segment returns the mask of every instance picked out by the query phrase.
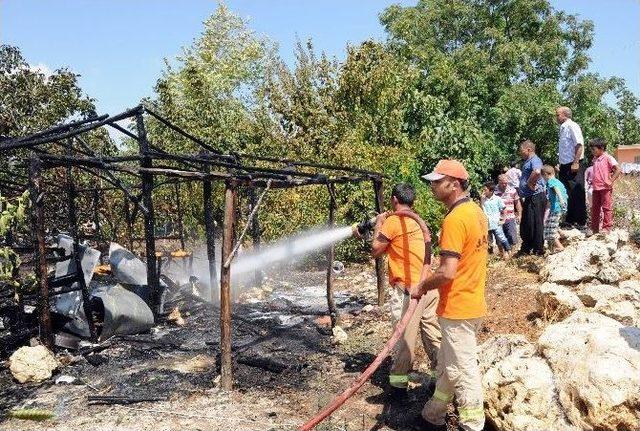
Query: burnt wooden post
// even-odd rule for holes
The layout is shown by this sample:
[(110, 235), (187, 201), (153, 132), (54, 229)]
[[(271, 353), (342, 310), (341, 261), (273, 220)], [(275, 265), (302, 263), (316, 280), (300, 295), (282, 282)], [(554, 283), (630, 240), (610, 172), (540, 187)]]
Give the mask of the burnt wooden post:
[(231, 390), (233, 386), (232, 353), (231, 350), (231, 286), (230, 271), (231, 265), (224, 264), (231, 254), (233, 247), (233, 240), (235, 224), (236, 186), (233, 182), (227, 180), (225, 191), (225, 208), (223, 232), (222, 255), (222, 261), (220, 279), (220, 341), (221, 363), (221, 388), (225, 390)]
[[(73, 180), (72, 165), (68, 162), (66, 168), (68, 223), (68, 229), (73, 241), (72, 258), (78, 275), (77, 282), (81, 290), (83, 301), (83, 309), (88, 325), (91, 341), (97, 341), (97, 335), (93, 317), (89, 287), (86, 283), (84, 273), (81, 266), (81, 252), (78, 240), (78, 233), (76, 207), (75, 199), (77, 194), (75, 184)], [(69, 147), (68, 154), (73, 157), (73, 140), (68, 141)]]
[(133, 253), (133, 241), (132, 222), (130, 209), (129, 198), (124, 194), (123, 206), (126, 224), (126, 233), (128, 242), (129, 250)]
[[(383, 306), (385, 301), (386, 293), (384, 278), (384, 262), (382, 257), (375, 258), (375, 264), (377, 284), (378, 302), (378, 306)], [(379, 178), (374, 178), (373, 183), (375, 198), (375, 209), (378, 214), (382, 212), (383, 204), (383, 199), (382, 180)]]
[[(155, 225), (152, 195), (154, 178), (152, 174), (147, 172), (142, 172), (141, 176), (142, 182), (142, 198), (143, 204), (146, 209), (144, 213), (145, 244), (146, 248), (147, 280), (147, 284), (150, 291), (150, 300), (154, 317), (157, 316), (159, 301), (158, 295), (159, 283), (157, 268), (155, 241)], [(152, 168), (152, 161), (149, 151), (149, 143), (147, 139), (143, 116), (141, 107), (136, 115), (137, 130), (139, 149), (139, 154), (142, 156), (140, 164), (143, 168)]]
[(33, 208), (32, 213), (32, 217), (35, 234), (35, 245), (34, 243), (36, 277), (40, 288), (40, 293), (38, 298), (40, 338), (43, 344), (49, 348), (53, 348), (53, 337), (50, 312), (49, 290), (48, 279), (48, 270), (46, 260), (45, 233), (43, 202), (44, 195), (42, 191), (42, 171), (40, 158), (36, 156), (32, 156), (30, 160), (30, 171), (29, 180), (30, 196)]
[[(261, 232), (257, 211), (252, 218), (248, 221), (251, 225), (250, 232), (254, 250), (256, 252), (260, 249), (261, 237)], [(253, 212), (258, 204), (258, 197), (254, 186), (251, 185), (248, 190), (248, 195), (250, 204), (249, 215)], [(254, 271), (254, 284), (258, 287), (262, 286), (263, 278), (263, 271), (259, 268)]]
[[(333, 244), (327, 249), (327, 262), (326, 285), (326, 290), (329, 316), (331, 320), (331, 326), (333, 327), (339, 324), (339, 319), (334, 299), (333, 288), (333, 264), (335, 253), (335, 248)], [(328, 228), (331, 229), (335, 226), (335, 215), (336, 205), (334, 184), (329, 183), (327, 186), (329, 194), (329, 205)]]
[(102, 236), (100, 223), (99, 212), (100, 201), (99, 190), (96, 188), (94, 188), (93, 193), (93, 215), (95, 227), (95, 235), (94, 235), (96, 243), (100, 240), (102, 240)]
[[(217, 288), (217, 274), (215, 252), (215, 228), (213, 216), (212, 187), (212, 182), (210, 178), (205, 178), (203, 181), (203, 201), (207, 254), (209, 273), (210, 296), (211, 302), (217, 302), (219, 298)], [(207, 173), (210, 171), (209, 165), (205, 164), (202, 169)]]

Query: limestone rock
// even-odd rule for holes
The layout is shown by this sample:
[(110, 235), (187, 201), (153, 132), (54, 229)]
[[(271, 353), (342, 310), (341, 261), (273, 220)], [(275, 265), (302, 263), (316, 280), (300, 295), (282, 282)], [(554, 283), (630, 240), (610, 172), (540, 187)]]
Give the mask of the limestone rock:
[(167, 317), (167, 321), (172, 323), (178, 326), (184, 326), (186, 323), (180, 312), (179, 308), (175, 307)]
[(620, 283), (619, 286), (621, 288), (626, 289), (630, 291), (634, 291), (640, 294), (640, 280), (633, 279), (635, 280), (626, 280)]
[(14, 378), (20, 383), (33, 382), (40, 382), (51, 377), (53, 372), (59, 365), (52, 353), (45, 347), (40, 345), (33, 347), (25, 346), (20, 348), (12, 354), (9, 360), (10, 370)]
[(617, 293), (617, 288), (613, 286), (601, 284), (588, 284), (583, 286), (577, 291), (577, 295), (584, 305), (586, 307), (595, 307), (598, 302), (606, 301)]
[(517, 334), (502, 334), (491, 337), (484, 342), (481, 347), (479, 361), (481, 369), (485, 370), (492, 366), (499, 361), (508, 356), (514, 354), (525, 357), (533, 356), (536, 352), (536, 348), (523, 335)]
[(621, 278), (620, 274), (611, 264), (606, 266), (602, 267), (596, 276), (597, 279), (604, 283), (613, 284), (617, 283)]
[(485, 396), (486, 413), (490, 421), (501, 431), (537, 431), (541, 430), (564, 431), (575, 429), (567, 422), (557, 400), (553, 374), (550, 368), (544, 360), (535, 354), (535, 346), (519, 335), (500, 335), (488, 339), (481, 347), (481, 366), (483, 374), (483, 385)]
[(576, 293), (586, 307), (593, 307), (597, 312), (614, 319), (627, 326), (640, 326), (640, 282), (636, 280), (629, 280), (622, 282), (619, 286), (601, 285), (585, 285)]
[(640, 325), (640, 316), (639, 314), (640, 310), (636, 309), (630, 301), (625, 301), (619, 302), (614, 300), (612, 301), (606, 301), (602, 304), (598, 304), (595, 308), (596, 311), (621, 323), (626, 326), (635, 326)]
[(606, 242), (613, 243), (618, 247), (620, 247), (628, 243), (630, 238), (629, 232), (625, 230), (621, 229), (616, 229), (604, 235)]
[(571, 229), (560, 229), (559, 232), (560, 238), (568, 241), (573, 242), (585, 239), (586, 237), (585, 233), (577, 229), (573, 228)]
[(538, 310), (540, 314), (545, 320), (552, 321), (557, 321), (562, 320), (568, 316), (573, 312), (584, 307), (584, 305), (576, 294), (564, 286), (552, 283), (545, 283), (540, 286), (536, 295), (536, 299), (538, 303)]
[(609, 262), (610, 258), (610, 253), (603, 247), (603, 243), (599, 241), (584, 241), (577, 244), (570, 245), (563, 251), (548, 257), (544, 267), (541, 272), (542, 279), (549, 282), (563, 284), (575, 284), (595, 278), (600, 269), (600, 265)]
[(627, 326), (640, 326), (640, 290), (634, 289), (632, 284), (628, 283), (621, 287), (614, 288), (609, 296), (600, 300), (596, 303), (595, 310), (600, 313), (612, 318)]
[(370, 312), (374, 310), (375, 308), (376, 307), (371, 304), (366, 304), (362, 309), (363, 312)]
[(539, 351), (547, 361), (553, 372), (560, 403), (569, 421), (581, 429), (588, 430), (616, 431), (625, 429), (634, 430), (640, 428), (640, 335), (640, 329), (633, 327), (626, 327), (617, 321), (598, 313), (579, 310), (560, 323), (552, 324), (545, 329), (538, 342)]
[(620, 275), (620, 279), (627, 279), (637, 275), (640, 268), (640, 257), (637, 252), (629, 246), (623, 246), (614, 253), (611, 260), (611, 265)]
[(332, 330), (333, 337), (333, 341), (337, 344), (341, 344), (347, 341), (348, 340), (348, 336), (346, 332), (339, 326), (335, 326)]

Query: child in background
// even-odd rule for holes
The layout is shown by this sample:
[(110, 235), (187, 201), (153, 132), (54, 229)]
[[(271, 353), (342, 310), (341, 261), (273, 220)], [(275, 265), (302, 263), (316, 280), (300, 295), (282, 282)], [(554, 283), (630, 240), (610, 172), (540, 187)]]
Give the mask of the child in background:
[(511, 246), (514, 247), (518, 241), (518, 226), (522, 211), (522, 207), (519, 196), (516, 189), (510, 186), (508, 182), (508, 178), (506, 174), (502, 174), (498, 176), (498, 183), (494, 191), (494, 194), (502, 199), (506, 207), (503, 215), (504, 221), (502, 228), (506, 238)]
[(518, 163), (514, 162), (511, 166), (512, 167), (505, 172), (508, 178), (508, 184), (517, 190), (519, 186), (521, 175), (522, 177), (522, 171), (518, 167)]
[(600, 232), (600, 225), (602, 222), (602, 230), (606, 232), (610, 231), (613, 225), (613, 204), (612, 200), (613, 184), (621, 176), (621, 171), (615, 158), (606, 152), (606, 142), (601, 138), (594, 138), (589, 143), (593, 155), (592, 194), (591, 217), (591, 228), (593, 233)]
[(508, 241), (500, 224), (502, 218), (506, 207), (502, 199), (494, 194), (495, 188), (495, 184), (492, 182), (488, 182), (484, 184), (482, 196), (482, 207), (484, 212), (488, 219), (489, 231), (488, 235), (490, 243), (492, 242), (492, 237), (495, 237), (496, 241), (500, 246), (503, 252), (503, 257), (505, 260), (509, 258), (511, 249), (511, 246)]
[(555, 168), (549, 165), (544, 165), (542, 169), (542, 175), (546, 182), (547, 194), (547, 205), (548, 215), (545, 222), (544, 229), (544, 238), (547, 243), (551, 253), (562, 251), (564, 248), (559, 239), (559, 230), (560, 220), (562, 216), (566, 211), (568, 198), (567, 192), (565, 187), (555, 176)]
[(590, 208), (592, 204), (593, 184), (593, 166), (589, 166), (585, 171), (585, 186), (586, 200), (588, 208)]

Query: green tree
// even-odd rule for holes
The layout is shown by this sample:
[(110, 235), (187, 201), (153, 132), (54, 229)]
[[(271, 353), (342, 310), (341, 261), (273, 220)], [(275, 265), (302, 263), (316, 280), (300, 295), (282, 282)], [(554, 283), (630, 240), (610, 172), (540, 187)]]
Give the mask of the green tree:
[(69, 119), (79, 117), (83, 117), (94, 114), (95, 108), (92, 99), (85, 95), (78, 85), (78, 75), (66, 69), (59, 69), (47, 76), (40, 70), (29, 66), (16, 46), (0, 45), (0, 135), (12, 137), (19, 137), (42, 130)]
[(422, 157), (427, 165), (440, 155), (459, 157), (467, 163), (476, 178), (486, 177), (493, 169), (515, 157), (518, 139), (527, 137), (538, 143), (546, 160), (555, 161), (555, 146), (557, 131), (553, 116), (554, 108), (560, 104), (571, 106), (587, 137), (603, 136), (614, 142), (619, 139), (616, 112), (605, 103), (606, 98), (615, 94), (624, 94), (617, 79), (604, 79), (588, 72), (588, 51), (592, 44), (594, 28), (592, 23), (553, 9), (548, 0), (420, 0), (415, 7), (391, 6), (382, 13), (381, 20), (389, 35), (388, 47), (422, 71), (416, 90), (437, 98), (444, 109), (444, 117), (441, 122), (442, 133), (432, 130), (427, 120), (417, 134), (431, 140), (424, 140)]
[(640, 143), (640, 119), (637, 114), (640, 107), (640, 99), (624, 86), (620, 86), (617, 91), (618, 109), (616, 113), (619, 130), (619, 145), (632, 145)]
[[(150, 102), (162, 115), (223, 151), (237, 151), (243, 149), (255, 134), (252, 111), (257, 108), (260, 92), (274, 65), (275, 47), (268, 39), (257, 36), (248, 26), (246, 21), (231, 12), (222, 2), (212, 16), (205, 21), (202, 34), (173, 61), (166, 61), (166, 69), (156, 85), (156, 97)], [(198, 150), (191, 143), (179, 139), (173, 134), (162, 134), (164, 129), (154, 128), (151, 120), (151, 136), (168, 149), (187, 151)]]
[[(205, 24), (203, 34), (174, 62), (169, 62), (156, 87), (156, 96), (147, 102), (175, 123), (224, 151), (241, 151), (258, 155), (325, 162), (385, 172), (388, 186), (399, 181), (413, 182), (419, 192), (418, 211), (433, 225), (438, 225), (443, 208), (434, 202), (426, 185), (419, 181), (419, 175), (432, 168), (439, 158), (452, 157), (467, 163), (474, 186), (495, 175), (498, 169), (517, 158), (517, 143), (524, 137), (536, 142), (545, 161), (556, 162), (557, 128), (554, 112), (558, 105), (570, 105), (587, 139), (601, 135), (612, 143), (637, 143), (639, 135), (638, 100), (619, 78), (605, 78), (589, 72), (589, 54), (594, 32), (593, 23), (553, 9), (548, 0), (420, 0), (412, 7), (390, 6), (380, 16), (389, 36), (386, 42), (367, 41), (347, 48), (347, 58), (342, 64), (314, 50), (312, 41), (296, 43), (294, 67), (288, 68), (276, 55), (273, 43), (250, 30), (248, 23), (221, 5)], [(296, 190), (269, 192), (260, 215), (267, 239), (282, 236), (306, 226), (325, 223), (328, 194), (322, 186)], [(338, 222), (352, 222), (372, 210), (371, 183), (339, 186)], [(156, 144), (176, 152), (192, 152), (199, 149), (150, 120), (149, 135)], [(201, 217), (197, 185), (183, 199), (191, 208), (195, 224)], [(352, 256), (358, 253), (354, 247), (342, 251)], [(216, 206), (221, 209), (220, 193), (216, 193)]]

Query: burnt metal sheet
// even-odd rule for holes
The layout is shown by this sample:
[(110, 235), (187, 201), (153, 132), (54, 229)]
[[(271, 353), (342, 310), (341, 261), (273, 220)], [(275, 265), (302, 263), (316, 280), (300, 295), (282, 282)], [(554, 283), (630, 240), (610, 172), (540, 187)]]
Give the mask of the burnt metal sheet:
[[(64, 316), (67, 320), (64, 326), (64, 329), (83, 336), (89, 336), (89, 329), (82, 305), (83, 302), (81, 290), (74, 291), (54, 296), (51, 301), (51, 311)], [(92, 279), (95, 267), (99, 264), (100, 252), (84, 245), (80, 245), (80, 262), (86, 285), (89, 286)], [(65, 276), (76, 272), (76, 267), (74, 259), (68, 260), (56, 263), (55, 272), (56, 278)], [(61, 234), (57, 236), (58, 247), (64, 250), (65, 255), (71, 254), (73, 250), (73, 239), (67, 235)], [(71, 287), (77, 287), (78, 283), (74, 282)]]
[(109, 249), (109, 261), (111, 266), (112, 272), (119, 282), (125, 284), (141, 286), (142, 285), (147, 285), (147, 268), (143, 261), (136, 256), (130, 251), (116, 243), (112, 242)]
[(103, 341), (114, 335), (126, 335), (135, 334), (148, 331), (154, 324), (154, 317), (150, 308), (139, 296), (117, 284), (112, 286), (99, 286), (92, 292), (92, 297), (100, 299), (104, 307), (104, 315), (103, 328), (99, 337), (99, 341)]
[[(91, 291), (90, 296), (96, 307), (104, 309), (103, 318), (102, 330), (99, 336), (100, 342), (114, 335), (134, 334), (148, 331), (154, 324), (153, 314), (150, 308), (138, 295), (119, 284), (111, 285), (100, 285), (92, 281), (93, 271), (99, 262), (100, 254), (97, 250), (81, 245), (81, 265), (85, 280)], [(82, 337), (90, 337), (87, 320), (82, 305), (82, 294), (79, 290), (55, 296), (51, 306), (53, 312), (65, 317), (64, 330)], [(110, 260), (114, 274), (120, 280), (131, 284), (137, 287), (146, 283), (146, 268), (144, 263), (127, 250), (112, 242), (110, 249)], [(76, 269), (73, 259), (57, 263), (55, 276), (59, 277), (74, 273)], [(58, 245), (67, 254), (71, 254), (73, 247), (72, 238), (66, 235), (58, 235)]]

